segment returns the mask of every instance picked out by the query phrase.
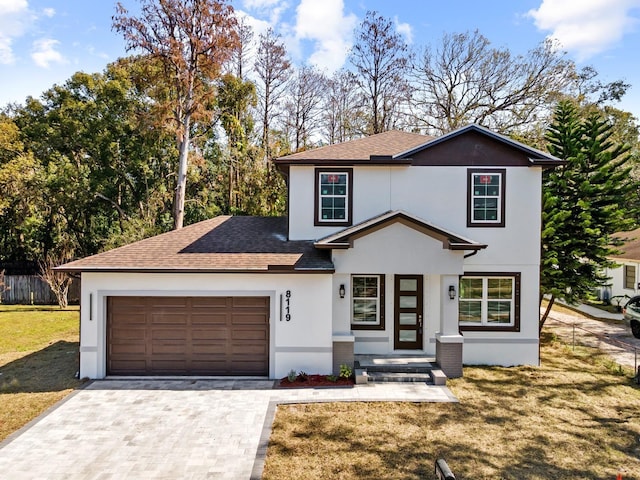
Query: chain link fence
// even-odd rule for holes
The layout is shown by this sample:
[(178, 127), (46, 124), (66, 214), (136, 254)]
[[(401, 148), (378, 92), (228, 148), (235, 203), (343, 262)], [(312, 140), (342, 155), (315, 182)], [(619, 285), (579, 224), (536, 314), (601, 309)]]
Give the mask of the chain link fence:
[(632, 368), (635, 375), (635, 381), (640, 384), (640, 340), (635, 339), (626, 334), (624, 329), (619, 326), (593, 320), (576, 319), (569, 316), (552, 313), (545, 324), (546, 329), (554, 334), (562, 341), (574, 349), (579, 346), (595, 348), (610, 356), (615, 362), (623, 367)]

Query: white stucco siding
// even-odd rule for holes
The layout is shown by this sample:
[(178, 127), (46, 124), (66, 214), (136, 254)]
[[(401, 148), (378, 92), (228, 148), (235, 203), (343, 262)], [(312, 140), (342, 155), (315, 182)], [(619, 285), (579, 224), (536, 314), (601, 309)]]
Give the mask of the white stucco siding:
[(465, 272), (521, 273), (520, 308), (520, 329), (516, 332), (484, 331), (464, 331), (463, 360), (465, 364), (488, 365), (501, 365), (506, 366), (527, 364), (536, 366), (539, 362), (539, 335), (538, 331), (539, 309), (539, 265), (479, 265), (465, 268)]
[[(353, 225), (391, 210), (403, 210), (437, 226), (479, 242), (488, 244), (489, 248), (482, 254), (486, 259), (479, 262), (516, 263), (530, 263), (539, 259), (540, 206), (541, 202), (541, 169), (537, 167), (507, 167), (505, 181), (505, 228), (467, 228), (467, 172), (469, 167), (441, 167), (419, 166), (376, 167), (354, 166), (353, 171)], [(323, 238), (342, 229), (343, 227), (314, 226), (314, 166), (292, 166), (290, 170), (289, 223), (289, 235), (292, 240)]]
[[(272, 379), (285, 376), (290, 369), (312, 373), (332, 373), (332, 276), (323, 274), (212, 274), (82, 273), (81, 343), (80, 347), (81, 355), (80, 373), (82, 377), (104, 378), (106, 371), (106, 298), (112, 296), (267, 296), (270, 300), (270, 325), (269, 374)], [(285, 296), (287, 290), (291, 291), (290, 306), (291, 321), (281, 318), (281, 295)]]
[(333, 259), (336, 273), (375, 273), (398, 274), (424, 274), (439, 273), (462, 274), (464, 252), (445, 249), (442, 242), (412, 228), (399, 223), (395, 223), (355, 240), (352, 248), (333, 251)]
[[(640, 262), (630, 260), (614, 259), (618, 264), (618, 266), (614, 268), (609, 268), (605, 270), (605, 274), (609, 277), (609, 282), (610, 286), (608, 290), (609, 299), (616, 297), (632, 297), (639, 294), (638, 284), (640, 281)], [(635, 267), (635, 280), (632, 289), (625, 288), (625, 270), (624, 266), (628, 266)], [(621, 300), (620, 305), (624, 306), (627, 300)], [(617, 299), (612, 302), (615, 306), (617, 303)], [(605, 291), (607, 289), (602, 287), (601, 291)]]

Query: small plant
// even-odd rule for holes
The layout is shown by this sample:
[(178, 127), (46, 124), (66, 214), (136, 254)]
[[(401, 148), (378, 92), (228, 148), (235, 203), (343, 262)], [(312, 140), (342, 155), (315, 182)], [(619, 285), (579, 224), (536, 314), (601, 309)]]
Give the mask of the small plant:
[(292, 383), (295, 382), (297, 376), (295, 370), (291, 369), (287, 376), (288, 380), (288, 381)]
[(333, 382), (337, 382), (338, 378), (337, 376), (333, 375), (327, 375), (326, 378), (329, 381)]
[(308, 379), (308, 375), (304, 371), (300, 371), (298, 374), (297, 379), (302, 382), (306, 382)]
[(353, 370), (349, 365), (345, 364), (341, 364), (340, 367), (340, 375), (339, 373), (340, 378), (350, 379), (351, 378), (353, 374)]

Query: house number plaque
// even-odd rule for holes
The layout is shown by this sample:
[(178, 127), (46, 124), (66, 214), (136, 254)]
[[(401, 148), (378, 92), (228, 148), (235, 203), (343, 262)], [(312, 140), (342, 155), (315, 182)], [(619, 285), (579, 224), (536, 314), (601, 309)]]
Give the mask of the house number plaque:
[(281, 309), (280, 322), (284, 318), (287, 322), (291, 321), (291, 313), (290, 309), (291, 295), (291, 291), (287, 290), (284, 295), (284, 299), (281, 293)]

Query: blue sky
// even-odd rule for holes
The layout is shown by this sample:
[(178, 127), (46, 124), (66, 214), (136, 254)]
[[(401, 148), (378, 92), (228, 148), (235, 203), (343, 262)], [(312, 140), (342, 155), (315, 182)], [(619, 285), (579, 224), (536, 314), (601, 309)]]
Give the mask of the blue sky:
[[(619, 106), (640, 118), (640, 0), (459, 0), (448, 2), (437, 0), (233, 0), (232, 5), (259, 32), (271, 26), (282, 35), (295, 63), (312, 63), (330, 72), (343, 65), (353, 37), (353, 31), (368, 10), (375, 10), (395, 22), (397, 30), (414, 46), (437, 43), (443, 33), (454, 33), (477, 29), (496, 46), (507, 46), (515, 53), (524, 53), (549, 36), (556, 38), (578, 66), (593, 65), (598, 71), (603, 82), (622, 79), (633, 86)], [(115, 2), (110, 0), (0, 0), (0, 107), (9, 102), (23, 102), (27, 95), (38, 96), (54, 84), (61, 84), (76, 71), (99, 72), (110, 62), (126, 54), (122, 37), (111, 29), (111, 18), (115, 11)], [(120, 0), (124, 6), (135, 12), (138, 4), (135, 0)]]

